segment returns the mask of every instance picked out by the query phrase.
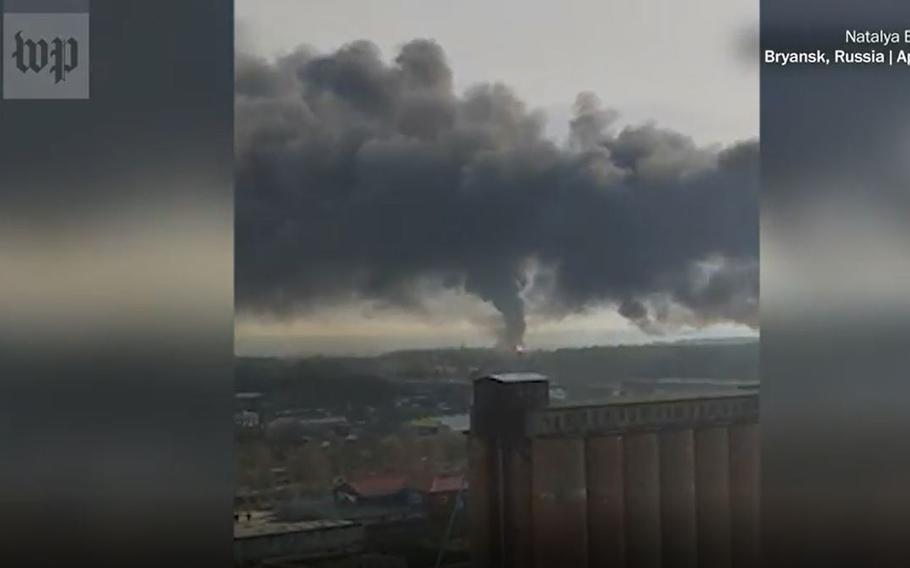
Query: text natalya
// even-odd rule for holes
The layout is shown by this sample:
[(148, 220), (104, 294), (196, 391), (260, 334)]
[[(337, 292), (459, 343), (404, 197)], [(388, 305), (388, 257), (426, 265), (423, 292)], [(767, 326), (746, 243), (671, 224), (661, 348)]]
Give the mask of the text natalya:
[(910, 29), (899, 32), (891, 32), (880, 30), (871, 31), (845, 30), (845, 43), (850, 44), (876, 44), (884, 46), (900, 43), (910, 43)]

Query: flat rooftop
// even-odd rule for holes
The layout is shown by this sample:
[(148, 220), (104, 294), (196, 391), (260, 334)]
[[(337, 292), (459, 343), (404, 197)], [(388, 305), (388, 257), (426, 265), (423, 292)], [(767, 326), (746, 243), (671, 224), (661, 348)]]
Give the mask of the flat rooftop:
[(311, 532), (353, 527), (359, 524), (345, 520), (320, 520), (293, 522), (277, 522), (267, 519), (255, 517), (249, 521), (241, 520), (234, 524), (234, 539), (240, 539), (261, 537), (303, 532)]
[(498, 373), (486, 375), (478, 379), (490, 379), (506, 383), (544, 381), (548, 380), (547, 376), (539, 373), (531, 372), (509, 372), (507, 373)]
[(263, 397), (262, 393), (258, 392), (238, 392), (234, 394), (234, 399), (257, 399)]
[(716, 390), (707, 389), (691, 392), (679, 391), (648, 394), (637, 394), (625, 396), (606, 397), (581, 403), (568, 401), (552, 401), (547, 408), (554, 409), (586, 408), (593, 407), (635, 405), (680, 402), (687, 402), (707, 400), (730, 399), (759, 396), (757, 391), (747, 390), (720, 389)]

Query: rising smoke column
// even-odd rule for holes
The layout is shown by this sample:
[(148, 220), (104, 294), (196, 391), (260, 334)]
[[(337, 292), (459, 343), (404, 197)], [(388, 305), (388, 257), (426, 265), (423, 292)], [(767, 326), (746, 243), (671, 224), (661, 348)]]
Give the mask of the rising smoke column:
[(501, 313), (500, 344), (518, 346), (525, 332), (527, 307), (520, 293), (528, 284), (528, 261), (547, 267), (552, 274), (543, 305), (536, 306), (542, 316), (557, 317), (611, 303), (630, 320), (649, 332), (676, 321), (701, 325), (725, 320), (756, 325), (758, 229), (758, 145), (753, 140), (722, 149), (699, 148), (686, 136), (651, 125), (616, 129), (615, 115), (590, 94), (578, 95), (568, 143), (561, 147), (543, 135), (544, 116), (529, 110), (511, 90), (501, 84), (483, 84), (457, 95), (443, 49), (432, 41), (416, 40), (405, 45), (391, 64), (384, 62), (374, 44), (358, 41), (327, 55), (303, 48), (273, 62), (243, 56), (237, 61), (236, 290), (239, 310), (264, 313), (303, 312), (320, 301), (372, 299), (416, 312), (422, 304), (420, 281), (432, 281), (473, 294)]

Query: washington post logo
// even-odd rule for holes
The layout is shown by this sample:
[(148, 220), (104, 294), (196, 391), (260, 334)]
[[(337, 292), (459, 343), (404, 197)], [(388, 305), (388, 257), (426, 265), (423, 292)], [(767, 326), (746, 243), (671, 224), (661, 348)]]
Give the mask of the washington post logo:
[[(85, 2), (85, 12), (52, 12), (55, 0), (32, 0), (25, 2), (7, 0), (3, 17), (3, 99), (88, 99), (89, 92), (89, 16)], [(55, 5), (71, 8), (81, 4), (79, 0), (57, 0)], [(35, 6), (49, 10), (45, 13)], [(18, 6), (24, 11), (14, 11)]]
[(22, 31), (15, 33), (15, 49), (13, 56), (17, 68), (23, 73), (33, 72), (38, 73), (50, 70), (54, 77), (54, 83), (57, 84), (66, 79), (66, 74), (78, 68), (79, 43), (73, 38), (64, 39), (55, 38), (49, 42), (45, 39), (35, 40), (23, 38)]

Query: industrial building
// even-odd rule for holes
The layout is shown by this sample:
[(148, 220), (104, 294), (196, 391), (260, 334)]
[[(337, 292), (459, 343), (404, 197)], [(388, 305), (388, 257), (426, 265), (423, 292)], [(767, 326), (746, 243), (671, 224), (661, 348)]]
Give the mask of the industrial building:
[(697, 567), (749, 567), (758, 565), (758, 395), (750, 392), (691, 393), (614, 399), (602, 404), (567, 406), (550, 403), (548, 378), (537, 374), (517, 373), (483, 377), (475, 381), (470, 440), (470, 513), (472, 557), (474, 568)]

